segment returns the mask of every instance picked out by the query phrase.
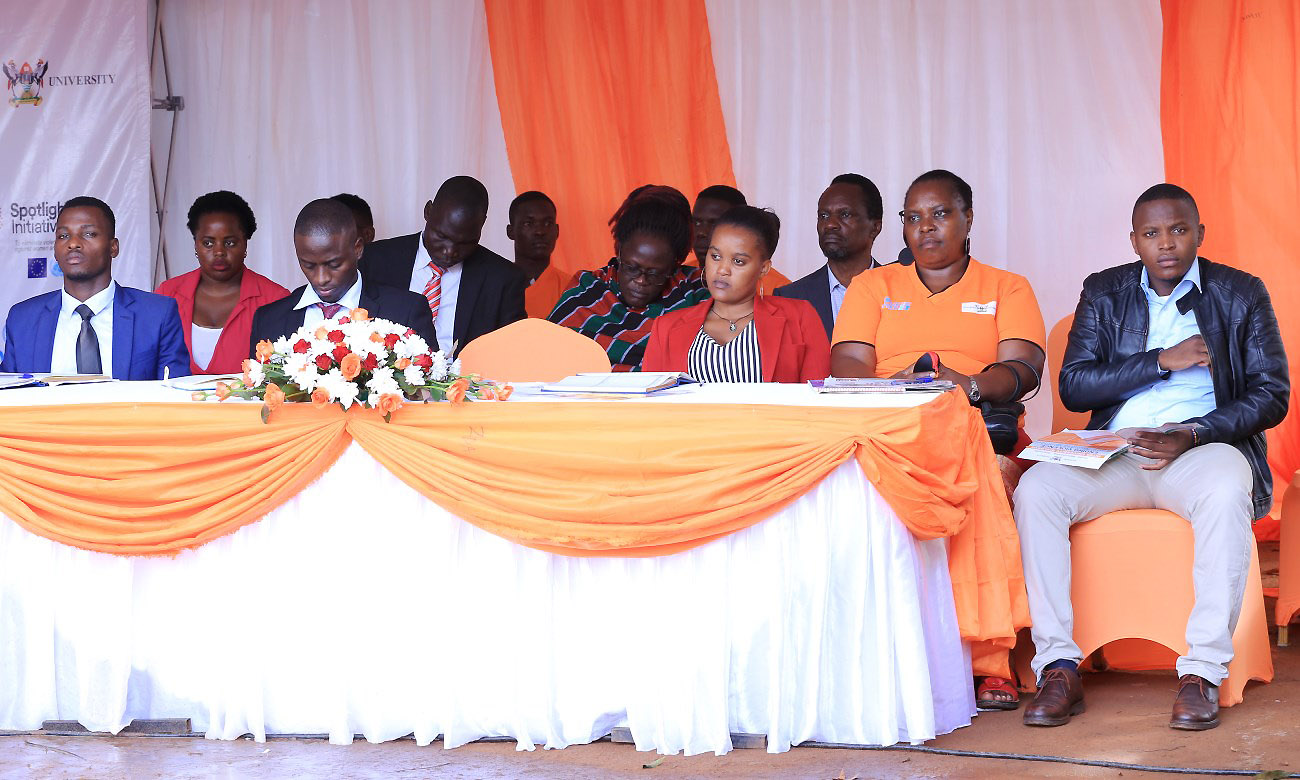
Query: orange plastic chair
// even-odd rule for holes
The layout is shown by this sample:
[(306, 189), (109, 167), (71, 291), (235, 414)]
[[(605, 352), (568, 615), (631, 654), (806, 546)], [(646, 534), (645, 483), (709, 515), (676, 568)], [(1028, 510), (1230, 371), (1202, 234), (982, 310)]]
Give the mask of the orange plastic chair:
[(576, 373), (611, 371), (611, 363), (603, 348), (595, 341), (572, 330), (545, 320), (531, 318), (518, 321), (474, 339), (463, 348), (459, 356), (463, 373), (472, 373), (491, 380), (521, 382), (554, 382)]
[(1085, 412), (1073, 412), (1065, 408), (1060, 399), (1058, 391), (1058, 379), (1070, 328), (1074, 316), (1068, 315), (1057, 323), (1051, 330), (1048, 336), (1047, 363), (1045, 370), (1049, 377), (1053, 406), (1053, 415), (1051, 432), (1055, 433), (1067, 428), (1077, 430), (1086, 429), (1090, 415)]
[[(1129, 510), (1111, 513), (1072, 528), (1072, 600), (1074, 611), (1074, 638), (1085, 657), (1104, 645), (1107, 665), (1120, 669), (1172, 669), (1177, 656), (1186, 652), (1185, 629), (1194, 600), (1192, 579), (1193, 537), (1190, 525), (1175, 514), (1161, 510)], [(1274, 674), (1257, 553), (1252, 545), (1252, 556), (1240, 618), (1233, 636), (1234, 657), (1220, 689), (1221, 705), (1227, 707), (1241, 702), (1243, 689), (1250, 679), (1270, 682)]]
[(1278, 596), (1275, 608), (1274, 621), (1278, 628), (1277, 646), (1286, 647), (1289, 643), (1289, 624), (1300, 608), (1300, 471), (1296, 471), (1284, 498), (1281, 515)]

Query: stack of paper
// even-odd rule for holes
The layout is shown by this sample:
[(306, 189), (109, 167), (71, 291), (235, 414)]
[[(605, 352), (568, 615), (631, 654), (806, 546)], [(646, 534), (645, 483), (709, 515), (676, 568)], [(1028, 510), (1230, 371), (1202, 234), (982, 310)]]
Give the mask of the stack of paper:
[(819, 393), (888, 393), (921, 392), (942, 392), (954, 388), (953, 383), (947, 380), (913, 379), (909, 380), (882, 378), (843, 378), (829, 377), (824, 380), (809, 380), (809, 385)]
[(544, 385), (541, 390), (551, 392), (623, 394), (647, 394), (684, 384), (693, 384), (697, 381), (687, 374), (668, 372), (608, 372), (604, 373), (582, 373), (567, 377), (557, 382)]

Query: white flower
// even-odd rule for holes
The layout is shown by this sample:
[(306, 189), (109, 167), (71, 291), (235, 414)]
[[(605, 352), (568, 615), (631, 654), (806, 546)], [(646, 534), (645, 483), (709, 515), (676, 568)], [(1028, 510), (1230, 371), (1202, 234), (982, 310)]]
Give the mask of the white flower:
[(320, 378), (319, 372), (315, 364), (304, 355), (294, 355), (285, 363), (285, 372), (292, 382), (307, 392), (314, 390)]
[(452, 362), (450, 369), (450, 373), (455, 376), (462, 376), (461, 360), (458, 358)]
[(292, 348), (292, 344), (289, 338), (284, 336), (282, 336), (273, 343), (273, 348), (275, 352), (281, 355), (286, 355), (290, 353)]
[(365, 384), (370, 392), (371, 407), (377, 404), (379, 396), (391, 394), (401, 394), (401, 389), (395, 380), (393, 368), (381, 367), (373, 371), (371, 379)]
[(416, 386), (421, 386), (425, 384), (425, 378), (423, 372), (418, 366), (411, 364), (403, 371), (404, 379), (409, 385)]
[(429, 371), (429, 375), (432, 381), (443, 381), (447, 378), (449, 365), (446, 356), (441, 350), (432, 354), (432, 365)]
[(257, 387), (262, 385), (265, 380), (265, 372), (262, 364), (251, 360), (251, 364), (248, 369), (248, 374), (251, 387)]
[(325, 389), (329, 393), (331, 400), (338, 401), (344, 409), (348, 409), (354, 403), (359, 392), (358, 386), (353, 382), (344, 380), (339, 369), (335, 368), (318, 378), (318, 386)]

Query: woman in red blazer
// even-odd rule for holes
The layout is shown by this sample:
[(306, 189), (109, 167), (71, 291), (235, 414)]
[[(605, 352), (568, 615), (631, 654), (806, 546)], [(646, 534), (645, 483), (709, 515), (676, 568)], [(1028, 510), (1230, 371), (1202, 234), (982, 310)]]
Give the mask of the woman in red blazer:
[(245, 267), (248, 242), (256, 228), (254, 213), (242, 197), (228, 190), (201, 195), (189, 209), (187, 225), (194, 237), (199, 269), (162, 282), (155, 292), (174, 298), (177, 302), (193, 374), (239, 373), (248, 354), (253, 314), (258, 307), (287, 296), (289, 290)]
[(779, 235), (779, 220), (774, 213), (749, 206), (738, 206), (725, 213), (715, 225), (704, 264), (705, 282), (712, 299), (692, 307), (664, 314), (655, 320), (642, 365), (642, 371), (683, 371), (704, 382), (775, 382), (796, 383), (825, 378), (829, 373), (829, 344), (823, 324), (811, 305), (800, 299), (759, 296), (762, 277), (769, 271)]

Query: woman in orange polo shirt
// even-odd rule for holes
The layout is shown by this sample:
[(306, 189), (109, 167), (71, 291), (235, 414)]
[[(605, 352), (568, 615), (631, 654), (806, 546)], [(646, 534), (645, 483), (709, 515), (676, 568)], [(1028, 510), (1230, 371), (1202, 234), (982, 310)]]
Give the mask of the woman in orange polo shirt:
[[(966, 392), (972, 403), (1018, 400), (1037, 388), (1044, 365), (1045, 326), (1034, 293), (1024, 277), (977, 262), (969, 254), (969, 237), (973, 223), (972, 190), (964, 180), (947, 170), (933, 170), (921, 175), (909, 186), (901, 215), (905, 243), (915, 257), (914, 265), (893, 264), (859, 274), (849, 287), (832, 337), (831, 370), (835, 377), (932, 377), (949, 380)], [(976, 701), (980, 709), (1015, 709), (1019, 703), (1005, 649), (973, 648), (973, 667), (981, 679)], [(1009, 495), (1022, 470), (1012, 459), (998, 456)], [(925, 351), (939, 355), (938, 371), (915, 372), (917, 360)]]

